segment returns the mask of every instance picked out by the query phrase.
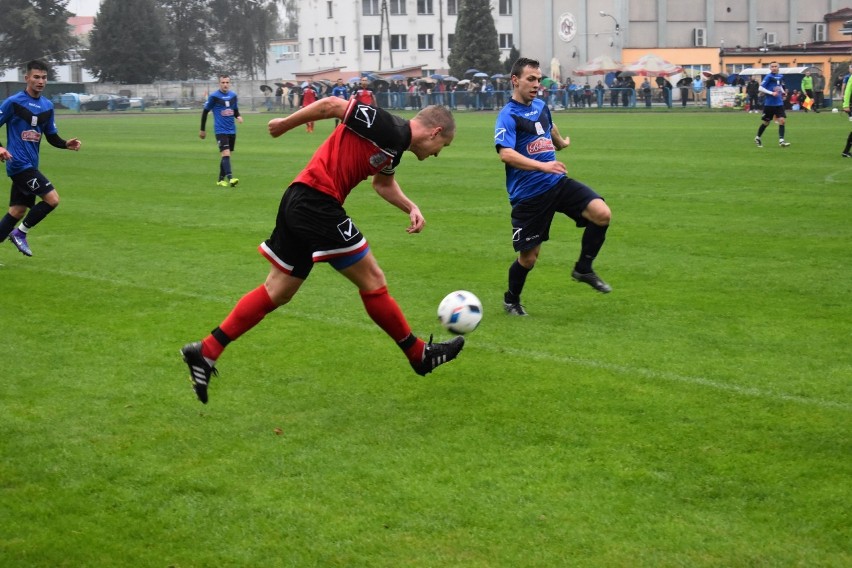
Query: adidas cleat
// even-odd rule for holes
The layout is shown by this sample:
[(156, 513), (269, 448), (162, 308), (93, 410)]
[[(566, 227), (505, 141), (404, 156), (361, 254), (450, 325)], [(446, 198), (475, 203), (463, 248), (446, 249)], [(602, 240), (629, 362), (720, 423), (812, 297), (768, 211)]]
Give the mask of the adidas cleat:
[(190, 373), (190, 381), (197, 396), (200, 401), (205, 404), (208, 402), (208, 387), (212, 375), (219, 375), (215, 366), (211, 366), (202, 355), (202, 346), (201, 342), (195, 342), (186, 345), (180, 350), (184, 360), (188, 365)]
[(411, 363), (411, 366), (418, 375), (424, 376), (432, 371), (439, 366), (455, 359), (463, 347), (465, 341), (463, 337), (459, 336), (447, 341), (433, 344), (431, 335), (429, 342), (424, 349), (423, 358), (419, 364)]

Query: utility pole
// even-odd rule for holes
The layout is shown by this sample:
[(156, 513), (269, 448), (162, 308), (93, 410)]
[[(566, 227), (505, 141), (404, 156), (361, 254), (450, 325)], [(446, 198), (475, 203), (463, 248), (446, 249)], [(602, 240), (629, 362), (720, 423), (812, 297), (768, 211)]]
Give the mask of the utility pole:
[(387, 0), (382, 0), (381, 13), (380, 35), (379, 52), (379, 57), (378, 70), (382, 70), (382, 47), (384, 43), (383, 38), (387, 30), (388, 53), (389, 57), (390, 68), (393, 69), (392, 49), (391, 40), (391, 35), (389, 27), (389, 17), (388, 13)]

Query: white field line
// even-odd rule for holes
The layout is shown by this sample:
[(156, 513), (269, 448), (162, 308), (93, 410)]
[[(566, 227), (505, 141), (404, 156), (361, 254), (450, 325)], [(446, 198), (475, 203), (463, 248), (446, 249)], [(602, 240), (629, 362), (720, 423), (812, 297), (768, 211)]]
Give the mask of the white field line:
[[(655, 381), (665, 381), (699, 386), (713, 390), (729, 392), (742, 396), (793, 403), (822, 408), (852, 411), (852, 404), (840, 401), (811, 398), (717, 381), (706, 377), (683, 375), (645, 368), (622, 365), (591, 359), (587, 359), (525, 349), (516, 349), (502, 345), (477, 342), (475, 348), (496, 353), (507, 354), (515, 357), (603, 370), (623, 375)], [(227, 305), (234, 303), (239, 295), (225, 297), (141, 284), (85, 273), (62, 270), (29, 267), (24, 264), (20, 267), (36, 272), (48, 273), (60, 276), (105, 283), (118, 287), (132, 288)], [(279, 314), (325, 323), (344, 323), (342, 319), (314, 312), (308, 312), (293, 306), (287, 306)], [(355, 322), (345, 319), (346, 326), (373, 330), (374, 324), (365, 322)]]

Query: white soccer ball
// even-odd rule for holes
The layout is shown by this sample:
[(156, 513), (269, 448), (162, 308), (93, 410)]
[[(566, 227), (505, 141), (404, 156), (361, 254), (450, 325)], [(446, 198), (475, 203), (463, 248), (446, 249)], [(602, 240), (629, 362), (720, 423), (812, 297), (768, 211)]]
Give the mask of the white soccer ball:
[(839, 113), (839, 109), (835, 107), (835, 108), (832, 109), (832, 113)]
[(464, 290), (457, 290), (449, 294), (440, 302), (437, 312), (440, 322), (447, 330), (460, 335), (474, 331), (481, 322), (483, 313), (481, 301), (471, 292)]

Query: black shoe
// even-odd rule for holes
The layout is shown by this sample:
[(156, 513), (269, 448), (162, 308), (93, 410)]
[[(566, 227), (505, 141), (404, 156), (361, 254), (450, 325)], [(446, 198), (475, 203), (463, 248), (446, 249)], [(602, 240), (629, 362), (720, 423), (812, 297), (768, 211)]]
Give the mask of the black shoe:
[(188, 365), (190, 373), (190, 381), (199, 400), (206, 405), (208, 398), (207, 390), (212, 375), (218, 376), (218, 372), (215, 366), (211, 366), (204, 358), (202, 354), (202, 346), (201, 342), (195, 342), (186, 345), (180, 350), (184, 360)]
[(601, 293), (608, 293), (613, 289), (597, 275), (594, 271), (587, 273), (580, 273), (576, 270), (572, 270), (572, 277), (575, 281), (586, 283)]
[(504, 301), (504, 309), (507, 314), (517, 316), (527, 316), (528, 314), (520, 303), (510, 303)]
[(848, 153), (850, 152), (842, 152), (841, 156), (844, 158), (848, 158), (852, 157), (852, 154)]
[(435, 368), (456, 358), (463, 347), (465, 342), (463, 337), (459, 336), (447, 341), (435, 344), (430, 336), (429, 342), (425, 347), (422, 361), (417, 364), (411, 362), (411, 366), (418, 375), (424, 376), (435, 369)]

